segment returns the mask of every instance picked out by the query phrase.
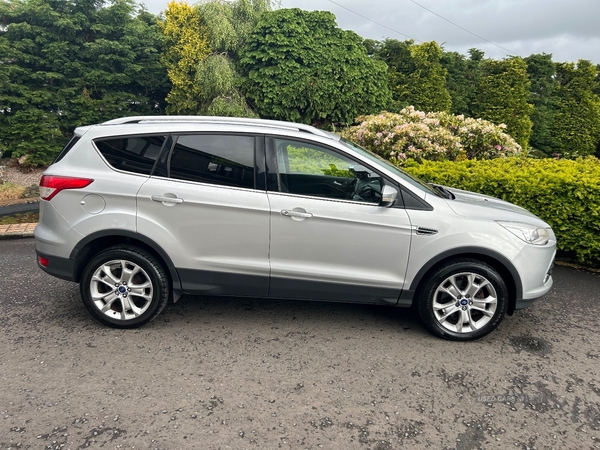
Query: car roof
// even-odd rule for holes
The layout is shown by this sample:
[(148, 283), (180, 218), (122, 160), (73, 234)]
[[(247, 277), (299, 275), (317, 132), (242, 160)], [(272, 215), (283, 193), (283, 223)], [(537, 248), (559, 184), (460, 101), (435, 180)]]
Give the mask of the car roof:
[[(217, 126), (222, 125), (237, 126), (247, 128), (257, 128), (261, 131), (265, 131), (270, 128), (273, 132), (289, 131), (304, 132), (317, 136), (332, 139), (337, 141), (341, 138), (333, 133), (309, 125), (297, 123), (273, 120), (250, 118), (224, 117), (214, 116), (165, 116), (156, 115), (152, 116), (136, 116), (124, 117), (103, 122), (100, 126), (133, 125), (131, 131), (135, 132), (136, 125), (141, 125), (150, 124), (155, 126), (161, 124), (180, 125), (210, 125)], [(82, 134), (89, 129), (87, 127), (77, 128)], [(166, 126), (165, 129), (172, 130), (173, 127)], [(182, 127), (188, 131), (191, 127)], [(144, 128), (140, 127), (140, 131)]]

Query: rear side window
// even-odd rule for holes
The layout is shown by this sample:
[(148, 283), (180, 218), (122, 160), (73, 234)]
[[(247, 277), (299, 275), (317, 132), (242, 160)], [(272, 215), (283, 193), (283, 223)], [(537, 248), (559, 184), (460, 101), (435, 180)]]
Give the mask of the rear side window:
[(225, 135), (184, 135), (179, 137), (171, 155), (169, 163), (169, 176), (176, 179), (220, 185), (249, 188), (254, 188), (254, 137), (249, 136)]
[(158, 157), (165, 142), (167, 136), (132, 136), (125, 137), (95, 140), (95, 143), (100, 152), (111, 166), (116, 169), (147, 175), (150, 175), (155, 162)]

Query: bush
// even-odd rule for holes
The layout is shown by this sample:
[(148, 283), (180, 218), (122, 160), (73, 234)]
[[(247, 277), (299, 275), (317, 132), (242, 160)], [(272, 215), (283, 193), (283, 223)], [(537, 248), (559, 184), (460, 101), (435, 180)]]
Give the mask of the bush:
[(461, 115), (457, 116), (444, 112), (425, 113), (415, 110), (412, 106), (402, 110), (399, 114), (386, 112), (376, 115), (357, 117), (359, 125), (343, 130), (342, 136), (398, 164), (402, 164), (411, 159), (417, 160), (452, 161), (464, 159), (489, 159), (503, 156), (521, 154), (522, 148), (505, 131), (505, 125), (496, 125), (482, 119), (465, 118)]
[(481, 193), (497, 197), (526, 208), (550, 224), (557, 236), (559, 250), (583, 263), (597, 266), (600, 262), (600, 160), (593, 157), (581, 158), (574, 160), (537, 159), (512, 157), (483, 161), (439, 162), (408, 163), (404, 168), (412, 174), (426, 181)]

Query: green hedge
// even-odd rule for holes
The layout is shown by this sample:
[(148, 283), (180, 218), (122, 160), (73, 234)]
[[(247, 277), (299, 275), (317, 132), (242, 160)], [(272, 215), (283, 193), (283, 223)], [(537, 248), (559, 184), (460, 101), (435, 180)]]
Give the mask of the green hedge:
[(412, 174), (426, 181), (494, 196), (526, 208), (550, 224), (557, 235), (559, 251), (585, 264), (594, 265), (600, 264), (600, 160), (590, 157), (571, 160), (537, 159), (513, 157), (483, 161), (437, 162), (410, 163), (402, 167)]

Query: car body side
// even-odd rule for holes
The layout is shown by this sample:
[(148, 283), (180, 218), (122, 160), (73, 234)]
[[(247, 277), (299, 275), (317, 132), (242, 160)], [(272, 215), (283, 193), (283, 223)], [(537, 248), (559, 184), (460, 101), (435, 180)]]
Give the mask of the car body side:
[[(152, 214), (141, 211), (141, 206), (148, 195), (144, 189), (151, 183), (162, 183), (167, 191), (170, 179), (118, 170), (110, 166), (93, 143), (98, 137), (153, 134), (152, 126), (119, 124), (85, 127), (76, 131), (81, 137), (74, 147), (87, 146), (87, 151), (70, 151), (45, 174), (79, 177), (85, 169), (85, 176), (95, 181), (84, 189), (63, 191), (50, 202), (40, 200), (40, 222), (35, 231), (37, 254), (52, 260), (52, 265), (42, 268), (53, 275), (79, 283), (86, 262), (99, 250), (120, 243), (134, 243), (157, 257), (168, 270), (174, 300), (182, 294), (206, 294), (294, 298), (281, 289), (274, 296), (269, 256), (271, 224), (279, 212), (270, 207), (274, 197), (303, 198), (267, 189), (266, 182), (260, 190), (202, 184), (203, 190), (197, 193), (204, 204), (210, 201), (211, 194), (219, 198), (212, 230), (205, 229), (196, 237), (211, 246), (228, 241), (228, 265), (218, 260), (201, 262), (214, 270), (204, 274), (194, 272), (194, 263), (182, 256), (188, 254), (186, 238), (194, 233), (195, 224), (180, 217), (179, 224), (171, 229), (160, 225)], [(448, 260), (459, 257), (474, 257), (494, 267), (505, 279), (510, 293), (508, 314), (529, 304), (549, 291), (552, 285), (551, 268), (557, 241), (552, 233), (547, 244), (536, 246), (526, 243), (498, 224), (496, 220), (530, 223), (549, 228), (545, 222), (526, 212), (485, 208), (477, 204), (462, 204), (459, 213), (452, 206), (453, 201), (424, 191), (400, 179), (383, 165), (378, 165), (334, 139), (322, 136), (310, 136), (311, 141), (342, 152), (379, 173), (400, 191), (395, 205), (406, 217), (406, 222), (395, 231), (406, 238), (406, 261), (389, 260), (389, 272), (404, 272), (377, 293), (356, 291), (365, 283), (354, 283), (339, 272), (329, 286), (317, 285), (313, 288), (329, 290), (333, 295), (310, 296), (310, 288), (303, 298), (322, 300), (343, 300), (335, 292), (336, 287), (347, 293), (358, 292), (355, 301), (410, 307), (421, 283), (431, 271)], [(194, 133), (235, 133), (263, 139), (278, 135), (277, 129), (223, 125), (181, 124), (162, 124), (160, 135)], [(227, 225), (234, 218), (240, 198), (252, 221)], [(271, 157), (269, 146), (257, 146), (257, 165)], [(303, 131), (286, 131), (285, 136), (301, 140), (307, 137)], [(365, 214), (381, 214), (383, 206), (364, 207)], [(343, 209), (348, 202), (324, 200)], [(413, 207), (408, 197), (419, 200), (420, 206)], [(258, 166), (257, 176), (269, 171)], [(197, 183), (187, 183), (192, 191)], [(161, 213), (170, 214), (168, 205)], [(297, 285), (291, 282), (290, 289), (298, 289)], [(311, 281), (295, 276), (299, 282)], [(226, 269), (236, 266), (233, 274)]]

